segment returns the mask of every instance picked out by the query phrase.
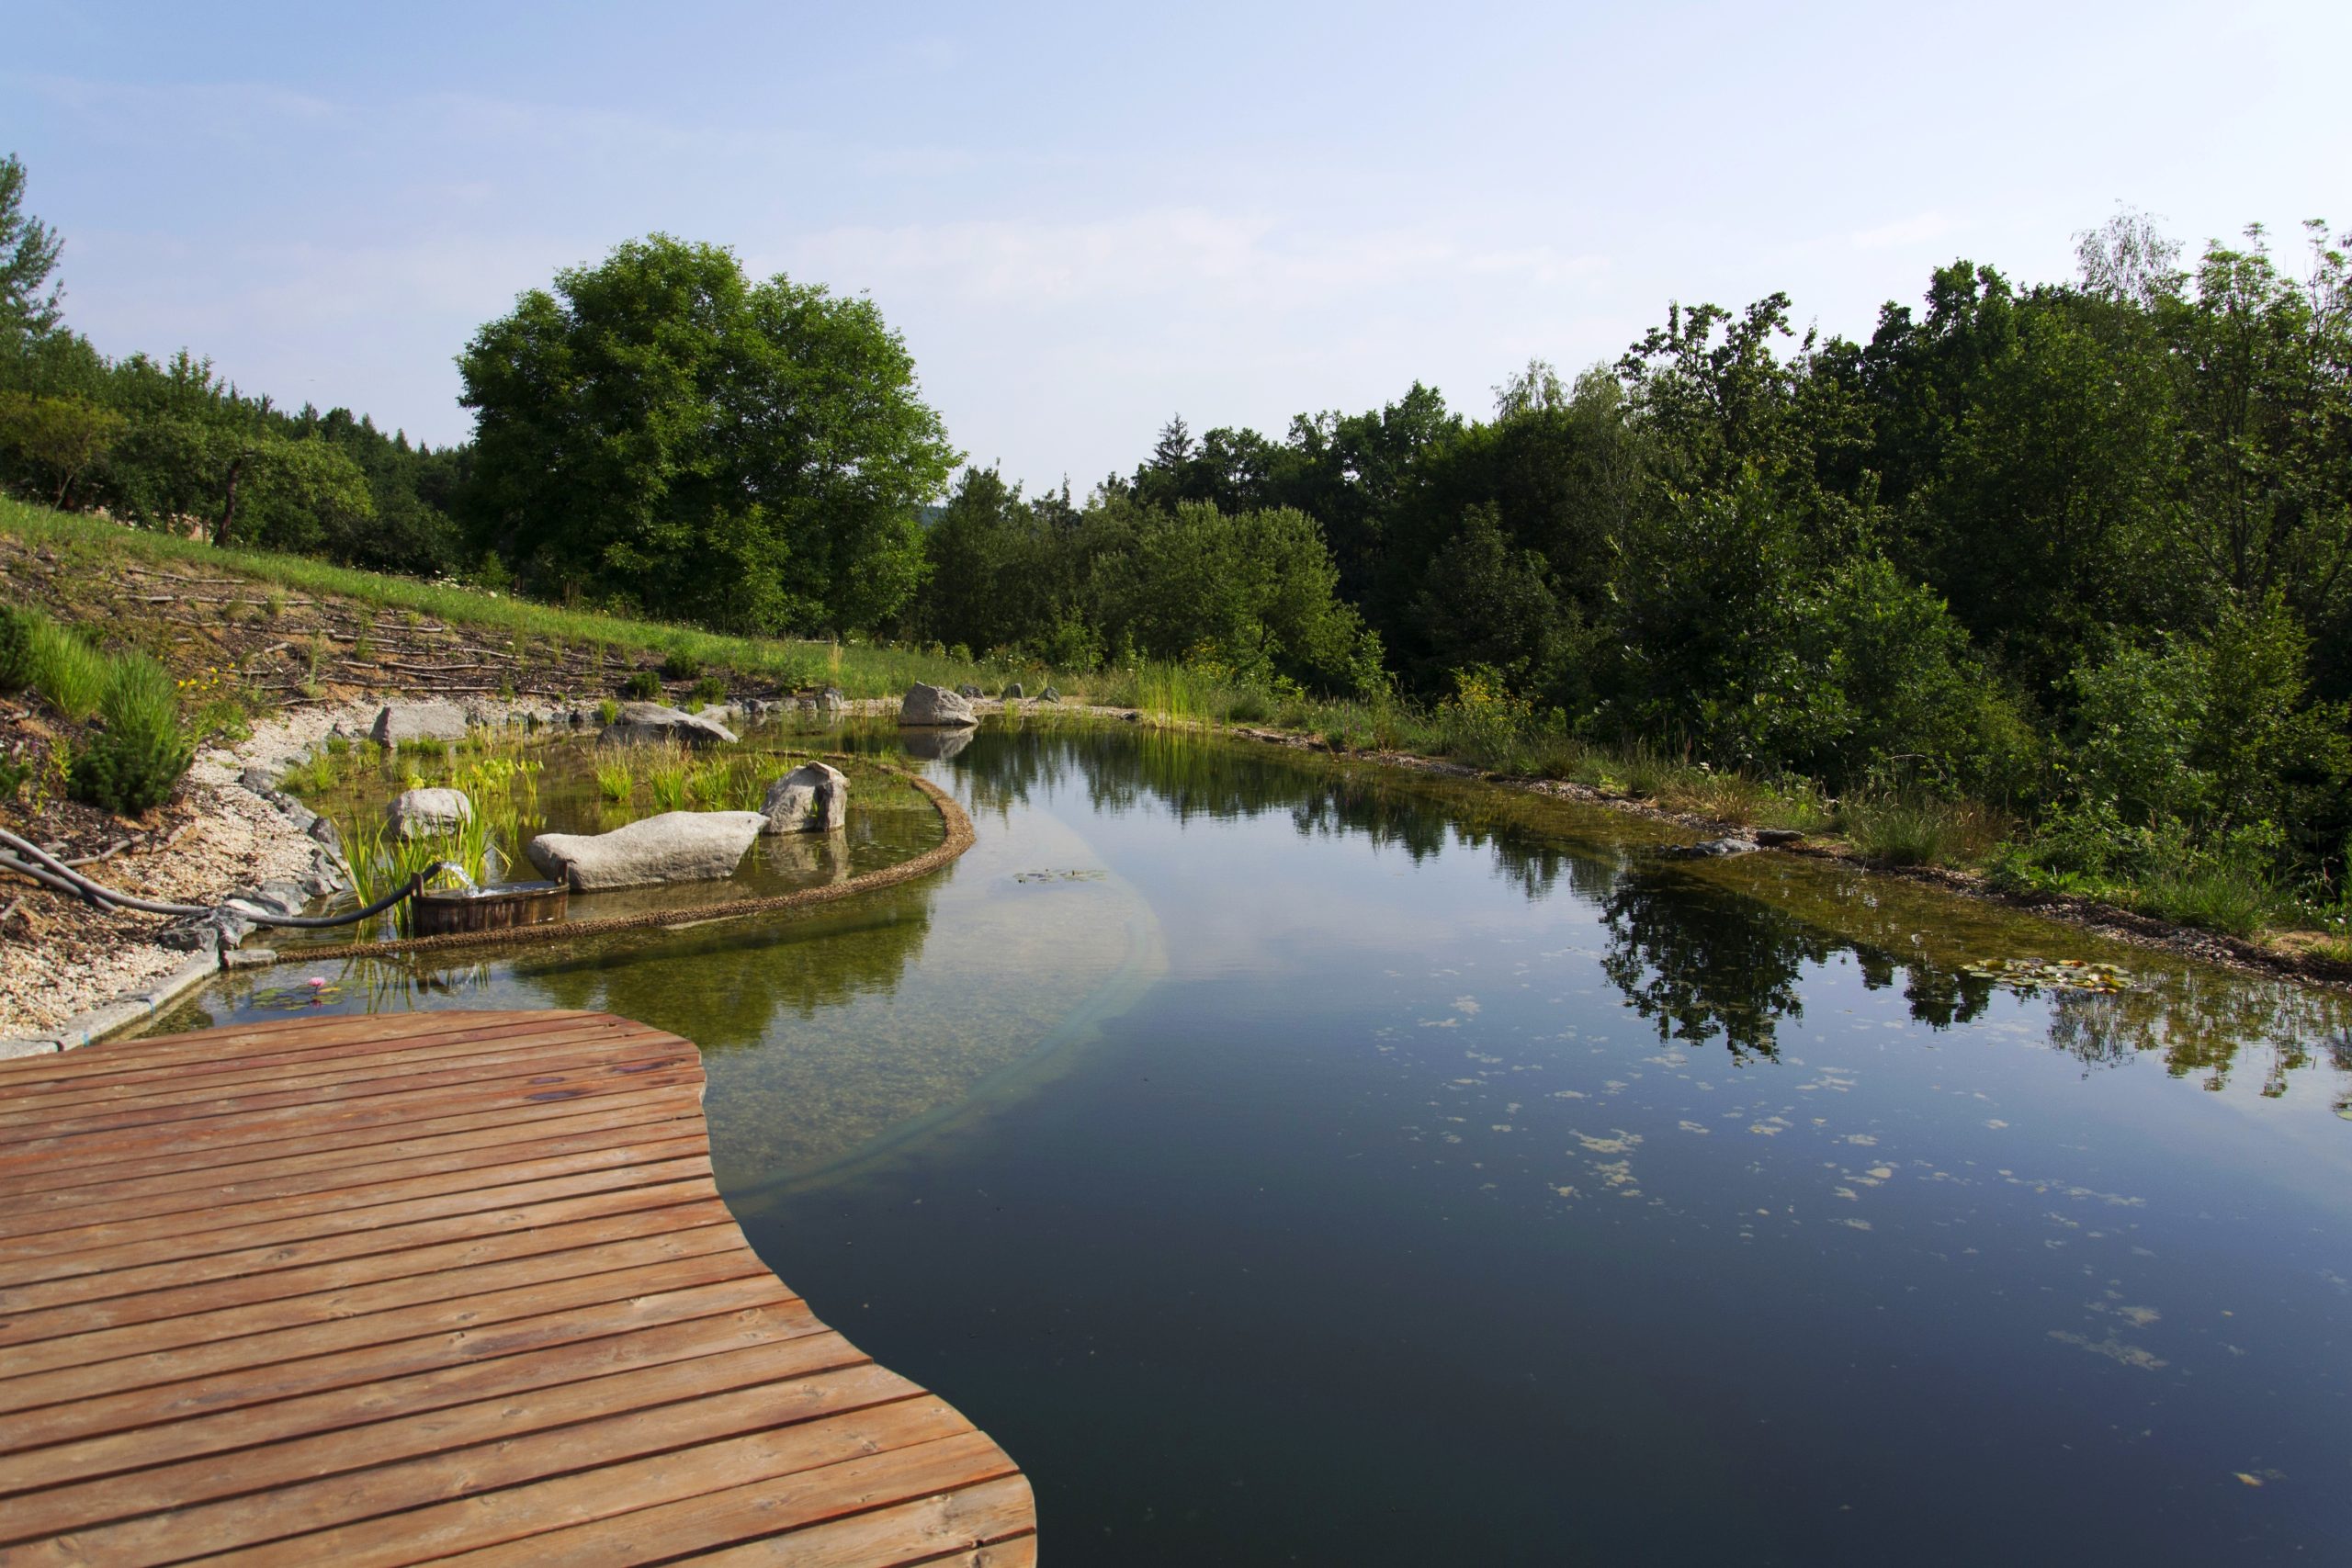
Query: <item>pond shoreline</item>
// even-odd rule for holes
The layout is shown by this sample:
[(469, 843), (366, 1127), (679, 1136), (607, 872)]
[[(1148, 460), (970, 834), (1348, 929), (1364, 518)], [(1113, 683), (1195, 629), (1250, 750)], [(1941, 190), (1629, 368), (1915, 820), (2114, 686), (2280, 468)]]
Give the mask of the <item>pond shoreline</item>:
[[(2260, 973), (2337, 990), (2352, 990), (2352, 964), (2307, 952), (2283, 952), (2216, 931), (2152, 917), (2089, 898), (2060, 894), (2018, 894), (1994, 888), (1981, 874), (1935, 866), (1897, 866), (1873, 863), (1842, 842), (1808, 837), (1790, 844), (1758, 847), (1757, 852), (1781, 852), (1834, 861), (1871, 874), (1904, 880), (2066, 922), (2101, 937), (2139, 948), (2166, 951), (2244, 972)], [(1321, 739), (1306, 733), (1254, 725), (1208, 728), (1260, 742), (1443, 777), (1483, 780), (1493, 784), (1681, 826), (1710, 836), (1753, 839), (1749, 826), (1697, 813), (1679, 812), (1564, 779), (1532, 779), (1487, 772), (1466, 764), (1398, 750), (1334, 753)], [(1125, 717), (1126, 709), (1092, 709), (1098, 712)]]
[[(314, 869), (319, 844), (308, 834), (308, 810), (273, 784), (335, 729), (363, 733), (383, 704), (404, 699), (394, 693), (283, 710), (234, 746), (205, 750), (191, 768), (185, 801), (195, 818), (193, 837), (147, 857), (129, 854), (108, 867), (119, 885), (180, 901), (212, 902), (264, 881), (299, 876)], [(0, 987), (0, 1059), (75, 1048), (130, 1028), (221, 970), (249, 961), (252, 950), (177, 951), (153, 940), (166, 922), (152, 917), (109, 914), (113, 939), (102, 962), (75, 964), (71, 920), (87, 907), (40, 890), (28, 888), (22, 897), (51, 903), (45, 935), (30, 944), (39, 988)], [(2352, 989), (2352, 966), (2312, 953), (2284, 953), (2216, 932), (2159, 919), (2083, 897), (2003, 893), (1976, 874), (1936, 867), (1898, 867), (1872, 863), (1841, 843), (1807, 839), (1778, 849), (2059, 919), (2109, 940), (2339, 990)], [(982, 698), (978, 712), (1033, 716), (1069, 715), (1218, 734), (1439, 777), (1466, 779), (1666, 822), (1710, 836), (1747, 837), (1747, 828), (1729, 820), (1668, 809), (1565, 780), (1514, 778), (1442, 759), (1399, 751), (1334, 752), (1317, 736), (1260, 726), (1188, 725), (1103, 705)], [(484, 720), (499, 726), (546, 714), (546, 705), (523, 702), (481, 705)], [(851, 716), (883, 716), (897, 711), (897, 699), (876, 698), (847, 703)], [(951, 845), (956, 842), (956, 819), (948, 818)], [(221, 840), (211, 854), (199, 840)]]

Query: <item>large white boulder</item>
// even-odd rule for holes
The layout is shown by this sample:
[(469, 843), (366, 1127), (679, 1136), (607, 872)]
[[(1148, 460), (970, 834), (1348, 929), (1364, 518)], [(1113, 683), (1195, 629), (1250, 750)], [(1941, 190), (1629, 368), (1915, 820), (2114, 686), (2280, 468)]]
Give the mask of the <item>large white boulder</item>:
[(842, 773), (822, 761), (812, 761), (771, 783), (763, 804), (766, 833), (829, 832), (845, 826), (849, 782)]
[(406, 790), (389, 804), (386, 814), (388, 829), (398, 840), (453, 834), (473, 819), (473, 808), (469, 796), (461, 790), (444, 786)]
[(768, 821), (760, 812), (668, 812), (639, 820), (613, 831), (596, 835), (541, 834), (530, 840), (526, 853), (543, 876), (567, 882), (574, 891), (586, 892), (678, 882), (721, 879), (730, 876)]
[(599, 739), (605, 743), (637, 743), (656, 744), (673, 740), (691, 747), (733, 742), (739, 739), (734, 732), (707, 714), (693, 714), (650, 702), (632, 702), (622, 705), (616, 721), (603, 728)]
[(969, 700), (950, 689), (919, 682), (910, 689), (903, 699), (899, 720), (900, 725), (915, 727), (967, 727), (978, 725), (978, 717)]

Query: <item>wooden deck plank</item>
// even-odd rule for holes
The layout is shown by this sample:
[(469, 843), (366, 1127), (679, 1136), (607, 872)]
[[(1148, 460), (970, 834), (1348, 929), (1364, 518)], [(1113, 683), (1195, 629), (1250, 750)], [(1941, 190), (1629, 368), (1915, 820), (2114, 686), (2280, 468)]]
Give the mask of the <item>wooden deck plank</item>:
[(967, 1423), (936, 1397), (920, 1396), (815, 1418), (539, 1482), (535, 1485), (453, 1498), (399, 1516), (364, 1520), (272, 1544), (242, 1560), (256, 1565), (334, 1562), (340, 1568), (382, 1568), (546, 1535), (615, 1507), (706, 1496), (705, 1477), (742, 1469), (764, 1470), (777, 1476), (831, 1473), (844, 1492), (857, 1485), (855, 1477), (842, 1479), (838, 1467), (861, 1458), (918, 1447), (971, 1433)]
[(636, 1033), (574, 1018), (525, 1016), (525, 1021), (481, 1025), (451, 1025), (402, 1037), (323, 1044), (299, 1038), (272, 1049), (210, 1060), (122, 1060), (93, 1051), (66, 1051), (40, 1059), (40, 1075), (9, 1084), (9, 1098), (38, 1096), (47, 1105), (67, 1105), (182, 1086), (191, 1093), (277, 1072), (331, 1072), (339, 1064), (364, 1073), (384, 1066), (465, 1054), (482, 1045), (517, 1048), (550, 1039), (619, 1039)]
[(260, 1111), (252, 1116), (116, 1130), (97, 1128), (19, 1142), (0, 1150), (0, 1189), (9, 1185), (17, 1172), (64, 1159), (94, 1171), (168, 1152), (176, 1159), (195, 1151), (220, 1151), (342, 1133), (395, 1128), (436, 1116), (471, 1111), (577, 1103), (606, 1095), (698, 1080), (698, 1068), (622, 1064), (549, 1075), (526, 1075), (485, 1083), (372, 1096), (347, 1103), (311, 1107), (300, 1105)]
[(608, 1301), (582, 1303), (475, 1327), (470, 1325), (291, 1360), (230, 1366), (206, 1373), (53, 1403), (10, 1416), (0, 1427), (0, 1451), (26, 1451), (110, 1434), (149, 1432), (164, 1425), (312, 1394), (360, 1397), (403, 1378), (481, 1366), (547, 1348), (593, 1344), (620, 1336), (729, 1314), (762, 1314), (778, 1324), (815, 1325), (813, 1314), (773, 1275), (764, 1272)]
[(750, 1251), (711, 1185), (698, 1057), (687, 1042), (606, 1015), (570, 1012), (296, 1018), (0, 1066), (0, 1557), (13, 1562), (407, 1562), (466, 1552), (476, 1562), (742, 1561), (823, 1563), (1034, 1562), (1034, 1503), (1012, 1461), (949, 1406), (870, 1360), (815, 1318)]
[[(828, 1333), (743, 1347), (698, 1359), (662, 1363), (592, 1379), (576, 1379), (521, 1394), (511, 1393), (233, 1451), (59, 1485), (11, 1501), (0, 1514), (0, 1539), (20, 1539), (143, 1516), (154, 1510), (154, 1498), (168, 1495), (179, 1508), (455, 1450), (483, 1442), (509, 1443), (526, 1435), (695, 1398), (849, 1371), (871, 1361), (838, 1336)], [(887, 1373), (894, 1398), (913, 1388)]]
[(362, 1288), (423, 1279), (461, 1285), (476, 1267), (582, 1251), (600, 1259), (604, 1247), (732, 1223), (716, 1194), (689, 1191), (661, 1206), (637, 1208), (553, 1224), (489, 1230), (433, 1244), (293, 1267), (236, 1269), (232, 1265), (206, 1279), (170, 1290), (141, 1292), (17, 1313), (0, 1319), (0, 1348), (143, 1324), (205, 1320), (235, 1308), (294, 1308), (310, 1297), (335, 1293), (322, 1312), (342, 1316), (351, 1307), (367, 1308)]
[[(152, 1214), (90, 1220), (40, 1233), (0, 1239), (0, 1269), (11, 1269), (21, 1261), (60, 1260), (99, 1248), (154, 1238), (158, 1221), (171, 1220), (193, 1236), (209, 1229), (232, 1229), (317, 1213), (323, 1207), (335, 1204), (346, 1210), (312, 1234), (325, 1234), (331, 1224), (345, 1228), (380, 1224), (383, 1211), (462, 1194), (492, 1194), (572, 1179), (582, 1191), (598, 1184), (594, 1178), (610, 1176), (605, 1185), (641, 1179), (649, 1166), (685, 1163), (707, 1171), (707, 1159), (693, 1138), (672, 1134), (656, 1141), (625, 1142), (541, 1158), (527, 1145), (508, 1151), (520, 1159), (480, 1160), (424, 1175), (390, 1180), (343, 1183), (328, 1179), (297, 1194), (207, 1205), (159, 1204)], [(643, 1162), (633, 1156), (649, 1148), (661, 1151)], [(222, 1200), (233, 1199), (233, 1190), (222, 1190)]]
[(223, 1273), (258, 1274), (337, 1259), (431, 1246), (440, 1242), (665, 1206), (711, 1195), (707, 1160), (696, 1157), (605, 1175), (605, 1181), (583, 1191), (578, 1178), (558, 1179), (545, 1201), (498, 1201), (500, 1190), (463, 1193), (418, 1203), (389, 1206), (381, 1219), (344, 1221), (322, 1230), (303, 1230), (296, 1220), (192, 1234), (181, 1245), (158, 1237), (132, 1245), (69, 1255), (31, 1280), (0, 1285), (0, 1315), (139, 1294), (216, 1280)]
[(1035, 1506), (1026, 1480), (1016, 1475), (701, 1555), (695, 1560), (716, 1568), (745, 1568), (753, 1564), (790, 1564), (792, 1568), (891, 1568), (939, 1561), (1032, 1532)]
[[(571, 1568), (618, 1568), (748, 1541), (829, 1519), (998, 1479), (1011, 1472), (1011, 1460), (981, 1433), (967, 1432), (844, 1461), (836, 1466), (770, 1476), (758, 1462), (745, 1462), (760, 1438), (741, 1439), (707, 1450), (696, 1468), (713, 1491), (646, 1506), (618, 1466), (588, 1479), (599, 1482), (573, 1527), (442, 1558), (452, 1568), (529, 1568), (557, 1561)], [(753, 1478), (729, 1486), (727, 1477), (747, 1473)]]
[[(153, 1199), (186, 1190), (202, 1196), (225, 1190), (250, 1197), (317, 1190), (295, 1179), (314, 1173), (373, 1173), (387, 1166), (401, 1167), (391, 1175), (483, 1163), (469, 1151), (551, 1143), (586, 1133), (666, 1122), (690, 1123), (676, 1135), (692, 1136), (700, 1119), (695, 1085), (683, 1084), (631, 1090), (560, 1111), (531, 1105), (425, 1121), (345, 1139), (300, 1138), (248, 1147), (225, 1162), (195, 1163), (168, 1156), (141, 1164), (112, 1167), (75, 1181), (65, 1169), (26, 1179), (20, 1208), (26, 1217), (0, 1214), (0, 1236), (51, 1228), (46, 1217), (72, 1209), (98, 1205), (149, 1213), (164, 1212)], [(410, 1165), (431, 1156), (462, 1156), (438, 1166)]]
[(467, 1301), (715, 1258), (731, 1259), (737, 1268), (752, 1261), (719, 1205), (720, 1214), (689, 1228), (672, 1228), (626, 1240), (579, 1246), (541, 1257), (476, 1265), (280, 1299), (268, 1299), (256, 1281), (230, 1281), (265, 1298), (149, 1322), (106, 1326), (5, 1348), (5, 1364), (17, 1376), (0, 1382), (0, 1398), (19, 1381), (74, 1367), (153, 1359), (169, 1351), (327, 1325), (356, 1333), (368, 1333), (376, 1318), (397, 1319), (405, 1310), (425, 1304)]
[(158, 1074), (153, 1080), (125, 1083), (107, 1079), (102, 1086), (14, 1094), (0, 1108), (0, 1144), (60, 1125), (71, 1118), (120, 1118), (134, 1111), (149, 1112), (156, 1120), (189, 1120), (242, 1110), (241, 1097), (260, 1093), (288, 1094), (296, 1104), (333, 1097), (356, 1097), (380, 1080), (438, 1071), (480, 1075), (497, 1064), (527, 1064), (577, 1057), (616, 1062), (658, 1047), (659, 1041), (571, 1032), (541, 1033), (521, 1038), (491, 1038), (416, 1053), (389, 1051), (359, 1060), (345, 1058), (192, 1075)]

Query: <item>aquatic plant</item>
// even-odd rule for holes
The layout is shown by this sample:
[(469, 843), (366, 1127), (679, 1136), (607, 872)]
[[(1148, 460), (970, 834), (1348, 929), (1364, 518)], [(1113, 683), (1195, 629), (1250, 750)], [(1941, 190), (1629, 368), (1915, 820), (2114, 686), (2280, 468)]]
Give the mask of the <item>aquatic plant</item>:
[(692, 758), (682, 749), (673, 744), (655, 749), (646, 765), (645, 774), (653, 803), (659, 810), (667, 812), (686, 809), (694, 764)]
[(599, 796), (607, 802), (623, 803), (631, 798), (635, 786), (635, 776), (626, 753), (616, 750), (600, 754), (594, 769)]

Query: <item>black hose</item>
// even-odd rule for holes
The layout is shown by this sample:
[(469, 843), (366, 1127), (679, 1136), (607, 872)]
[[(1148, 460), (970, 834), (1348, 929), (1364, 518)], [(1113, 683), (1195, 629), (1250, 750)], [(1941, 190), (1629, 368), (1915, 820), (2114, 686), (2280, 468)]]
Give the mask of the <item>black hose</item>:
[(0, 845), (16, 853), (0, 855), (0, 868), (17, 872), (60, 891), (77, 895), (92, 902), (114, 905), (141, 912), (176, 917), (204, 917), (224, 908), (254, 923), (276, 928), (328, 929), (352, 924), (383, 912), (421, 891), (426, 878), (447, 863), (443, 862), (416, 874), (384, 897), (356, 910), (333, 916), (269, 915), (232, 899), (216, 906), (182, 905), (141, 898), (96, 884), (25, 839), (0, 829)]

